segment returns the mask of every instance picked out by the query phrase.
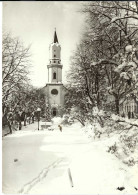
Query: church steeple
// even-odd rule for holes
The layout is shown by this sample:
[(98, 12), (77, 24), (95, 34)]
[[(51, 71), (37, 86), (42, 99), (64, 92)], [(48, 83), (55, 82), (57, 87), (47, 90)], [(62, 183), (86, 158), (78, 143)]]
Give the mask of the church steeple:
[(61, 116), (63, 115), (63, 111), (64, 103), (65, 90), (62, 83), (62, 70), (63, 66), (61, 63), (61, 47), (59, 43), (58, 42), (57, 34), (55, 29), (54, 33), (53, 41), (50, 45), (49, 50), (49, 64), (47, 65), (48, 73), (48, 82), (46, 85), (45, 92), (46, 90), (46, 107), (48, 103), (49, 105), (49, 109), (51, 109), (50, 111), (54, 118), (56, 116)]
[(61, 55), (61, 47), (58, 42), (57, 33), (56, 35), (56, 30), (55, 28), (54, 37), (54, 42), (50, 44), (49, 53), (49, 64), (47, 65), (48, 71), (48, 82), (51, 83), (57, 83), (62, 82), (62, 70), (61, 57), (60, 53)]
[(58, 38), (57, 37), (56, 30), (55, 28), (54, 39), (54, 43), (58, 43)]

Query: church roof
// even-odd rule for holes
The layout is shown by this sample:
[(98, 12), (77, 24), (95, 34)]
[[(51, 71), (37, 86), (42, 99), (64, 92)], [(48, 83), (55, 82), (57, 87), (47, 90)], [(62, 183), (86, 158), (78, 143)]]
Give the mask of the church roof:
[(55, 29), (54, 38), (54, 43), (58, 43), (58, 39), (57, 36), (56, 31)]

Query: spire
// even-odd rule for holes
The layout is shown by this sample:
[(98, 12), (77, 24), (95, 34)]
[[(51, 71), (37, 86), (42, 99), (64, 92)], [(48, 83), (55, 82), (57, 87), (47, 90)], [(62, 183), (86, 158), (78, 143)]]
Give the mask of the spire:
[(54, 39), (54, 43), (58, 43), (58, 40), (56, 32), (56, 28), (55, 27)]

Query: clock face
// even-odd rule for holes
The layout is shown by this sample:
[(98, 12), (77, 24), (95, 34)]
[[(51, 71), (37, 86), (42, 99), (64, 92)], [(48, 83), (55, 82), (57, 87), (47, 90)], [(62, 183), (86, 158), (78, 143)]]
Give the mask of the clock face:
[(58, 94), (58, 90), (56, 89), (52, 89), (51, 92), (52, 95), (57, 95)]

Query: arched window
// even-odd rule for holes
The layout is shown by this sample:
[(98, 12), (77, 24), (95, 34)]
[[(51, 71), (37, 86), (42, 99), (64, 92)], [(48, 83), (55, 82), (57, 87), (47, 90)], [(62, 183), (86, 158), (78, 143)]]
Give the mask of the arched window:
[(54, 71), (53, 75), (53, 79), (56, 79), (56, 73)]
[(52, 115), (55, 116), (57, 115), (57, 110), (58, 109), (54, 108), (52, 110)]
[(55, 57), (56, 57), (55, 53), (54, 56)]

